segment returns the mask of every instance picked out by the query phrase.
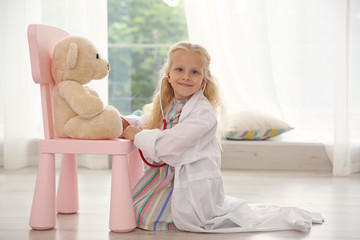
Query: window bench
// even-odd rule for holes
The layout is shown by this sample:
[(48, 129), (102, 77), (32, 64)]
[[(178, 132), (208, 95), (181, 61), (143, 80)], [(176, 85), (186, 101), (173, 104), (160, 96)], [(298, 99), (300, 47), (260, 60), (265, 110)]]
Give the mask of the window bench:
[(332, 171), (332, 165), (325, 148), (324, 144), (308, 137), (305, 137), (293, 130), (289, 132), (277, 137), (264, 141), (246, 141), (222, 140), (222, 169), (246, 169), (269, 170), (303, 170), (326, 171)]

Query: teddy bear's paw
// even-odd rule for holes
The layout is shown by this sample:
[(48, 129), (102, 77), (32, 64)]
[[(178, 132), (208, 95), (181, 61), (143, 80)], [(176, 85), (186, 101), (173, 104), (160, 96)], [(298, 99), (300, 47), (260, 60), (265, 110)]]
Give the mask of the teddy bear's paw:
[(105, 121), (105, 125), (112, 137), (115, 138), (119, 137), (122, 133), (123, 129), (121, 118), (121, 116), (118, 110), (115, 108), (111, 106), (106, 106), (103, 111), (102, 114), (104, 114)]

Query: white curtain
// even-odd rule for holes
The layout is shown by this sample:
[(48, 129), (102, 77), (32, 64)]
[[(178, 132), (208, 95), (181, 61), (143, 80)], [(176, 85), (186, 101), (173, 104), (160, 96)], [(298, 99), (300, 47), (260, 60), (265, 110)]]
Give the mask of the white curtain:
[(333, 163), (333, 174), (338, 175), (347, 175), (360, 170), (360, 70), (357, 66), (360, 62), (360, 1), (352, 0), (236, 0), (229, 1), (213, 0), (185, 0), (186, 15), (190, 40), (204, 45), (212, 56), (212, 70), (219, 80), (229, 112), (250, 109), (265, 112), (286, 121), (297, 129), (304, 131), (310, 136), (318, 139), (328, 146), (330, 158)]
[[(39, 86), (33, 83), (31, 76), (29, 54), (27, 39), (27, 26), (31, 23), (39, 23), (53, 25), (64, 29), (72, 34), (87, 37), (95, 44), (103, 56), (107, 57), (107, 0), (101, 0), (15, 0), (11, 1), (0, 0), (0, 51), (1, 55), (0, 62), (0, 166), (9, 169), (14, 169), (37, 164), (39, 159), (39, 139), (43, 137), (40, 95)], [(107, 156), (99, 156), (95, 158), (90, 156), (79, 156), (79, 165), (94, 168), (104, 168), (109, 166)], [(99, 93), (103, 101), (107, 103), (107, 79), (91, 84)]]

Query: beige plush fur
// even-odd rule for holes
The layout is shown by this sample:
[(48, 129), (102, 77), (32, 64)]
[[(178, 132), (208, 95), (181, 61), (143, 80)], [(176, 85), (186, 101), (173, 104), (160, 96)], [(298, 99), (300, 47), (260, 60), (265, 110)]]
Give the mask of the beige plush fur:
[(106, 139), (119, 137), (122, 132), (122, 124), (119, 111), (111, 106), (104, 106), (96, 91), (84, 85), (92, 80), (104, 78), (109, 72), (109, 63), (99, 55), (96, 48), (90, 41), (85, 38), (74, 36), (70, 36), (59, 42), (55, 47), (53, 54), (51, 69), (55, 85), (53, 92), (54, 126), (57, 137), (67, 137), (81, 139)]

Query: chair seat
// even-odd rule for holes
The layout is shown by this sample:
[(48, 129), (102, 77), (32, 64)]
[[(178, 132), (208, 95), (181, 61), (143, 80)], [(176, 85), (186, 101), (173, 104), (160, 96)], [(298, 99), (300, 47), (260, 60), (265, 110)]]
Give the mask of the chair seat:
[(65, 138), (57, 138), (55, 139), (46, 139), (40, 140), (40, 153), (55, 153), (92, 154), (105, 154), (109, 155), (122, 154), (127, 154), (137, 149), (130, 140), (124, 139), (120, 139), (98, 140), (85, 140)]

